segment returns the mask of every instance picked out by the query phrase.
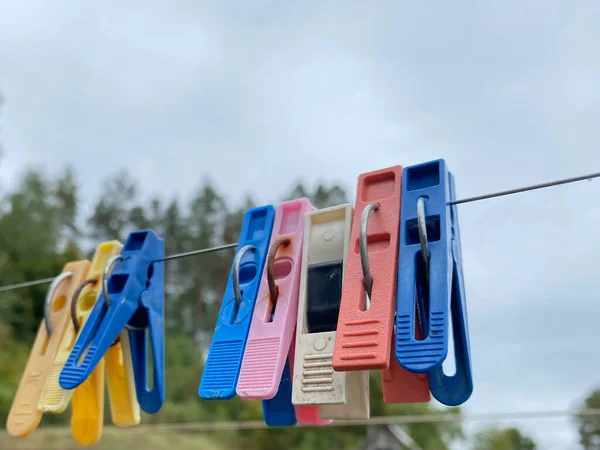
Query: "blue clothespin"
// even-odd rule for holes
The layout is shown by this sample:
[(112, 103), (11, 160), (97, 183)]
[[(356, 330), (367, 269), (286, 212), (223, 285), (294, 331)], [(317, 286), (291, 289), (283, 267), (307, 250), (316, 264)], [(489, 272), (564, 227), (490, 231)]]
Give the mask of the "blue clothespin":
[[(448, 205), (454, 198), (454, 181), (443, 159), (404, 168), (402, 179), (402, 198), (396, 315), (396, 358), (401, 366), (412, 372), (428, 373), (431, 392), (438, 401), (450, 406), (456, 406), (467, 400), (473, 391), (466, 308), (460, 249), (460, 238), (455, 206)], [(442, 365), (448, 354), (449, 323), (452, 319), (456, 374), (450, 377), (444, 375)], [(415, 339), (415, 324), (421, 328), (422, 340)]]
[[(142, 410), (150, 414), (158, 411), (164, 402), (165, 392), (164, 306), (164, 241), (151, 230), (140, 230), (130, 233), (107, 281), (108, 300), (103, 292), (99, 297), (90, 316), (81, 331), (58, 380), (63, 389), (72, 389), (78, 386), (89, 377), (106, 352), (117, 339), (124, 328), (128, 329), (138, 401)], [(148, 355), (147, 332), (152, 346), (153, 384), (152, 390), (147, 387)], [(78, 363), (87, 348), (87, 352), (80, 365)]]
[[(470, 347), (466, 301), (462, 263), (461, 242), (456, 205), (451, 205), (450, 209), (452, 234), (453, 275), (450, 308), (451, 318), (453, 326), (453, 335), (456, 371), (454, 375), (450, 376), (445, 375), (441, 365), (430, 371), (428, 375), (432, 395), (440, 402), (448, 406), (457, 406), (467, 401), (473, 392), (473, 383), (470, 352)], [(455, 200), (455, 188), (453, 175), (449, 172), (450, 202)]]
[(272, 205), (250, 209), (245, 213), (236, 253), (229, 277), (207, 360), (198, 392), (203, 399), (230, 399), (235, 396), (237, 383), (255, 304), (271, 237), (275, 215), (275, 210)]
[[(438, 160), (403, 169), (402, 183), (401, 216), (397, 286), (396, 341), (396, 356), (400, 365), (411, 372), (426, 372), (441, 364), (446, 359), (448, 348), (448, 316), (452, 278), (451, 223), (447, 205), (449, 200), (448, 175), (444, 160)], [(424, 229), (419, 227), (417, 210), (420, 202), (424, 207), (423, 219), (426, 226), (426, 251), (430, 255), (424, 254), (429, 266), (428, 275), (424, 262), (424, 255), (422, 243)], [(417, 320), (421, 328), (423, 340), (416, 340), (414, 331)], [(418, 293), (421, 300), (417, 302), (418, 316), (415, 312), (415, 299)], [(422, 299), (428, 294), (429, 300), (428, 304)]]
[[(453, 177), (448, 171), (444, 160), (441, 159), (405, 168), (403, 172), (400, 241), (399, 269), (397, 282), (396, 357), (400, 365), (411, 372), (428, 373), (432, 395), (440, 402), (452, 406), (460, 404), (468, 399), (473, 389), (470, 360), (467, 319), (459, 235), (456, 207), (447, 204), (454, 199)], [(450, 377), (443, 374), (442, 362), (447, 358), (449, 337), (449, 320), (452, 320), (455, 355), (457, 370), (455, 375)], [(421, 328), (423, 340), (415, 339), (415, 324)]]
[(268, 400), (262, 400), (263, 416), (265, 422), (267, 426), (274, 426), (287, 427), (296, 425), (297, 421), (295, 413), (295, 408), (292, 402), (292, 377), (290, 367), (289, 360), (286, 360), (278, 390), (275, 396)]

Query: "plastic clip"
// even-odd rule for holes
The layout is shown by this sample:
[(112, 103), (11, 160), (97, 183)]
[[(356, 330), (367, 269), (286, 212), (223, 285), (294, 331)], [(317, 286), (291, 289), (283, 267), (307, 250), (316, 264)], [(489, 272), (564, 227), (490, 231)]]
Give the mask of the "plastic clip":
[(319, 405), (320, 417), (331, 419), (368, 419), (370, 412), (368, 371), (334, 372), (332, 365), (332, 361), (342, 290), (342, 283), (345, 263), (347, 258), (353, 210), (350, 203), (311, 212), (306, 215), (296, 339), (296, 363), (294, 367), (292, 403), (296, 405)]
[(266, 425), (272, 427), (289, 427), (297, 424), (297, 420), (294, 406), (292, 403), (292, 378), (289, 360), (286, 360), (276, 395), (272, 399), (262, 400), (263, 418)]
[[(43, 412), (61, 413), (65, 410), (74, 394), (74, 390), (65, 390), (60, 387), (58, 378), (74, 344), (78, 332), (75, 327), (73, 320), (68, 320), (62, 337), (61, 344), (54, 360), (52, 370), (46, 382), (38, 408)], [(78, 299), (68, 298), (68, 308), (72, 308), (71, 301), (77, 301), (75, 317), (78, 321), (78, 327), (85, 323), (90, 312), (99, 295), (100, 279), (106, 262), (113, 256), (119, 253), (122, 246), (118, 241), (101, 243), (96, 249), (87, 278), (92, 282), (79, 290)], [(103, 408), (104, 403), (103, 390), (104, 375), (102, 370), (101, 376), (102, 388), (102, 397), (100, 405), (94, 394), (94, 389), (89, 390), (90, 396), (87, 402), (86, 413), (95, 414), (97, 408)], [(79, 416), (74, 410), (73, 417)]]
[(214, 333), (199, 389), (199, 396), (206, 400), (217, 399), (229, 399), (234, 397), (239, 374), (261, 278), (264, 268), (275, 216), (275, 209), (271, 205), (247, 210), (245, 214), (237, 248)]
[[(447, 204), (454, 198), (453, 179), (442, 159), (405, 168), (403, 187), (401, 235), (397, 299), (396, 356), (400, 365), (412, 372), (428, 372), (431, 392), (437, 400), (452, 407), (466, 401), (472, 392), (472, 385), (466, 311), (456, 208)], [(449, 320), (452, 320), (457, 371), (453, 377), (444, 376), (442, 365), (448, 354)], [(424, 339), (416, 339), (414, 330), (420, 326)]]
[(358, 179), (357, 194), (350, 241), (350, 248), (346, 265), (338, 323), (333, 356), (333, 367), (336, 371), (388, 369), (390, 363), (393, 316), (395, 306), (396, 272), (390, 268), (396, 267), (398, 252), (398, 234), (400, 213), (402, 166), (393, 167), (361, 174)]
[[(80, 385), (91, 373), (119, 336), (123, 328), (128, 328), (136, 389), (139, 405), (144, 412), (151, 413), (158, 411), (164, 402), (165, 389), (164, 330), (164, 247), (164, 241), (151, 230), (141, 230), (130, 233), (126, 240), (119, 259), (116, 263), (107, 283), (107, 293), (102, 293), (80, 334), (59, 378), (60, 385), (65, 389), (71, 389)], [(153, 381), (151, 390), (147, 387), (148, 371), (148, 350), (147, 335), (149, 335), (152, 351)], [(80, 366), (77, 362), (83, 357)]]
[(128, 330), (123, 330), (120, 334), (118, 340), (107, 352), (105, 356), (106, 374), (107, 387), (112, 421), (114, 425), (121, 427), (133, 426), (139, 424), (141, 420), (140, 406), (137, 400), (135, 379), (131, 352), (131, 348)]
[[(454, 346), (455, 374), (450, 376), (444, 374), (442, 365), (438, 366), (429, 372), (429, 381), (432, 394), (439, 402), (448, 406), (459, 406), (469, 399), (473, 391), (473, 384), (468, 326), (468, 320), (462, 262), (462, 256), (460, 235), (457, 211), (456, 205), (450, 205), (450, 210), (452, 237), (451, 245), (452, 253), (452, 282), (450, 306), (450, 315), (452, 322), (452, 335)], [(448, 172), (450, 195), (450, 201), (456, 200), (455, 193), (454, 176)]]
[(273, 232), (270, 242), (268, 260), (263, 272), (245, 351), (236, 390), (238, 395), (245, 399), (271, 399), (276, 395), (290, 348), (296, 324), (300, 278), (301, 261), (304, 227), (304, 217), (306, 213), (315, 209), (305, 197), (295, 200), (283, 202), (277, 207)]
[(48, 294), (47, 322), (43, 320), (40, 325), (24, 372), (8, 416), (6, 425), (8, 433), (16, 437), (25, 437), (35, 430), (41, 421), (43, 413), (38, 407), (45, 386), (52, 371), (54, 361), (60, 346), (63, 334), (70, 321), (70, 313), (69, 302), (78, 286), (85, 278), (90, 267), (90, 262), (86, 260), (67, 263), (62, 272), (51, 285)]

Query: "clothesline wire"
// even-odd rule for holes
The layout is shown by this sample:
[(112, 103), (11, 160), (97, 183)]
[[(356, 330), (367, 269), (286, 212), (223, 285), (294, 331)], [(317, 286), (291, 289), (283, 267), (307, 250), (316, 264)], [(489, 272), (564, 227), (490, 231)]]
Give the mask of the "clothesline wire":
[[(542, 189), (586, 180), (590, 180), (600, 177), (600, 171), (594, 173), (537, 184), (508, 190), (461, 199), (448, 202), (448, 205), (456, 205), (474, 202), (530, 191)], [(237, 243), (232, 243), (201, 249), (170, 255), (153, 262), (169, 261), (177, 259), (220, 251), (237, 247)], [(55, 277), (49, 277), (0, 287), (0, 293), (21, 288), (31, 287), (52, 282)]]
[[(377, 426), (377, 425), (438, 423), (451, 422), (501, 421), (562, 418), (582, 416), (600, 416), (600, 409), (575, 409), (573, 410), (554, 410), (524, 411), (504, 413), (445, 414), (441, 413), (436, 414), (383, 416), (378, 416), (363, 420), (335, 420), (327, 427)], [(145, 425), (140, 425), (136, 427), (124, 428), (110, 426), (105, 428), (105, 432), (123, 435), (134, 435), (156, 433), (201, 432), (211, 432), (258, 429), (270, 428), (263, 421), (257, 420), (240, 421), (203, 422), (185, 423), (169, 423)], [(70, 427), (47, 427), (42, 430), (47, 434), (71, 436)]]

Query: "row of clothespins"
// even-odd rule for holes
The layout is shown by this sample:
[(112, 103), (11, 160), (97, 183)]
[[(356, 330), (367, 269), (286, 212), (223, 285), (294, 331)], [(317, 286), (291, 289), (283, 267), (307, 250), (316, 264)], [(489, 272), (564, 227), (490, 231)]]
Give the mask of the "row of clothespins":
[[(304, 198), (248, 210), (245, 214), (237, 248), (198, 393), (205, 400), (230, 399), (235, 396), (262, 400), (265, 423), (272, 426), (327, 425), (333, 419), (367, 419), (370, 415), (368, 370), (380, 370), (385, 403), (429, 402), (431, 394), (442, 403), (453, 406), (464, 403), (473, 391), (466, 310), (456, 207), (448, 204), (454, 199), (454, 181), (442, 159), (403, 169), (398, 166), (359, 175), (355, 208), (348, 204), (317, 210)], [(63, 412), (72, 398), (72, 430), (75, 440), (84, 446), (97, 442), (102, 432), (104, 377), (106, 371), (113, 424), (123, 426), (139, 424), (139, 409), (152, 414), (161, 408), (165, 396), (164, 337), (164, 241), (149, 230), (131, 232), (122, 248), (118, 241), (98, 245), (92, 264), (84, 260), (67, 264), (48, 290), (47, 314), (40, 327), (6, 425), (12, 436), (25, 437), (38, 426), (43, 412)], [(442, 369), (451, 339), (454, 345), (456, 372), (448, 377)], [(148, 368), (149, 344), (152, 348), (152, 374)]]

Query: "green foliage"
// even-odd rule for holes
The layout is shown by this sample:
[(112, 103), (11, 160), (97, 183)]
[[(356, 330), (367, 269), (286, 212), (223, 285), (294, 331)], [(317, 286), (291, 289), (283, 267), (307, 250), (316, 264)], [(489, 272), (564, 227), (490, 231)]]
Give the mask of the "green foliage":
[(523, 434), (516, 428), (512, 427), (507, 429), (490, 428), (476, 434), (473, 448), (476, 450), (535, 450), (537, 447), (533, 439)]
[[(600, 450), (600, 416), (596, 415), (582, 415), (574, 417), (578, 426), (578, 430), (582, 447), (586, 450)], [(585, 409), (600, 409), (600, 388), (595, 390), (585, 399), (583, 407)]]

